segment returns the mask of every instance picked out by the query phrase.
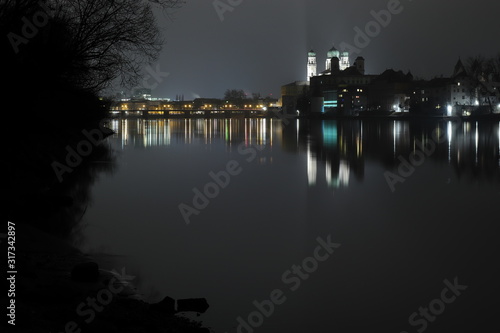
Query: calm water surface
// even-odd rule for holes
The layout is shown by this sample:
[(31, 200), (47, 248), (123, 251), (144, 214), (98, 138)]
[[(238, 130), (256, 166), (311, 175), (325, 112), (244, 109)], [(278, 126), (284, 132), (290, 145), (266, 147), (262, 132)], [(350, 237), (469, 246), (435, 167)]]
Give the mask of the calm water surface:
[[(206, 297), (210, 304), (209, 311), (197, 318), (217, 332), (414, 332), (425, 327), (426, 332), (474, 332), (494, 324), (499, 308), (498, 304), (500, 161), (499, 123), (448, 121), (325, 121), (253, 119), (190, 119), (152, 120), (128, 118), (111, 120), (110, 125), (117, 133), (106, 140), (116, 155), (116, 172), (99, 178), (93, 188), (92, 200), (82, 221), (78, 244), (84, 251), (117, 255), (116, 270), (124, 266), (145, 298), (157, 302), (167, 295), (174, 298)], [(452, 284), (455, 278), (467, 288), (449, 304), (440, 301), (446, 278)], [(280, 300), (269, 317), (256, 314), (255, 301), (267, 305), (273, 290), (279, 290)], [(210, 173), (219, 173), (229, 167), (235, 171), (224, 188), (215, 186)], [(340, 244), (332, 254), (317, 250), (319, 238)], [(429, 302), (434, 307), (428, 318), (419, 313), (410, 324), (409, 317), (421, 307), (429, 307)], [(180, 205), (194, 207), (193, 198), (199, 207), (187, 218), (181, 214)], [(238, 328), (238, 317), (254, 324), (255, 328)], [(208, 191), (209, 199), (195, 198), (197, 191)], [(321, 253), (323, 262), (310, 258)]]

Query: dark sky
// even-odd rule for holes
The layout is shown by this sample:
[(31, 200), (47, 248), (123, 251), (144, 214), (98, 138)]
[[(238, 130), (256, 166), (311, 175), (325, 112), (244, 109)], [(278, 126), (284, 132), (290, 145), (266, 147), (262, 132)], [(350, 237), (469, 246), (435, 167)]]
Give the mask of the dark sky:
[[(219, 17), (211, 0), (188, 1), (170, 20), (161, 15), (160, 22), (166, 42), (159, 61), (161, 71), (171, 73), (153, 92), (154, 97), (173, 97), (177, 94), (184, 94), (186, 100), (197, 97), (222, 97), (226, 89), (240, 89), (278, 97), (281, 85), (305, 78), (307, 51), (312, 48), (318, 53), (319, 70), (323, 70), (326, 53), (333, 44), (339, 48), (342, 42), (355, 46), (355, 26), (364, 31), (367, 23), (374, 20), (370, 12), (386, 9), (390, 0), (244, 0), (231, 11), (225, 12), (223, 22)], [(459, 56), (464, 57), (480, 54), (490, 56), (500, 52), (500, 2), (488, 0), (461, 1), (443, 0), (401, 0), (402, 13), (393, 16), (387, 27), (382, 27), (379, 34), (370, 39), (369, 45), (361, 49), (361, 54), (366, 60), (367, 74), (378, 74), (388, 68), (406, 71), (411, 70), (415, 76), (430, 78), (441, 75), (450, 75)], [(229, 0), (219, 0), (225, 3)]]

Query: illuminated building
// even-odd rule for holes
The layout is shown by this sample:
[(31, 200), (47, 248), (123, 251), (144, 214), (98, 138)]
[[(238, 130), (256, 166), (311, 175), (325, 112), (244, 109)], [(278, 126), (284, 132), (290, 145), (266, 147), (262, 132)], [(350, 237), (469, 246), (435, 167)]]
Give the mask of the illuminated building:
[(410, 108), (410, 99), (414, 83), (413, 80), (413, 75), (409, 72), (405, 74), (401, 71), (396, 71), (392, 69), (387, 69), (386, 71), (374, 78), (368, 88), (369, 94), (369, 110), (387, 112), (391, 111), (396, 112), (408, 112)]
[(134, 90), (133, 95), (133, 99), (143, 99), (147, 100), (151, 99), (152, 93), (151, 89), (145, 88), (138, 88)]
[(294, 82), (282, 87), (283, 110), (288, 114), (296, 114), (300, 112), (315, 114), (327, 113), (331, 115), (358, 115), (362, 112), (374, 111), (383, 114), (410, 112), (449, 116), (479, 114), (496, 113), (500, 112), (500, 77), (492, 75), (483, 75), (473, 80), (460, 59), (455, 66), (452, 77), (446, 78), (441, 77), (430, 80), (414, 80), (413, 76), (409, 70), (406, 74), (389, 68), (379, 75), (370, 75), (365, 73), (365, 59), (359, 55), (350, 67), (349, 62), (349, 53), (340, 51), (333, 47), (326, 53), (325, 70), (318, 73), (316, 53), (312, 50), (308, 52), (307, 69), (307, 80)]
[(308, 54), (307, 74), (307, 81), (310, 81), (310, 78), (317, 75), (317, 63), (316, 54), (312, 49)]
[[(348, 57), (346, 54), (342, 55), (339, 51), (333, 49), (329, 51), (328, 56), (334, 56), (327, 60), (327, 69), (318, 76), (311, 78), (310, 88), (311, 94), (311, 113), (338, 112), (347, 115), (352, 115), (365, 110), (367, 103), (367, 91), (366, 86), (370, 84), (374, 76), (365, 74), (365, 59), (362, 57), (357, 57), (353, 65), (346, 67), (345, 62)], [(335, 55), (340, 55), (340, 58)]]
[[(495, 105), (499, 102), (496, 92), (500, 87), (500, 83), (496, 82), (483, 83), (484, 87), (477, 86), (471, 78), (461, 60), (459, 59), (455, 65), (453, 73), (451, 77), (445, 77), (435, 78), (429, 81), (420, 81), (415, 84), (412, 97), (412, 111), (419, 113), (432, 113), (451, 116), (487, 113), (491, 111), (490, 104)], [(495, 112), (494, 106), (492, 111)]]
[(341, 71), (346, 69), (350, 66), (349, 57), (349, 53), (346, 51), (339, 52), (334, 46), (327, 52), (327, 54), (325, 66), (325, 72), (327, 72), (331, 71), (332, 67), (332, 58), (338, 58), (339, 62), (339, 68)]

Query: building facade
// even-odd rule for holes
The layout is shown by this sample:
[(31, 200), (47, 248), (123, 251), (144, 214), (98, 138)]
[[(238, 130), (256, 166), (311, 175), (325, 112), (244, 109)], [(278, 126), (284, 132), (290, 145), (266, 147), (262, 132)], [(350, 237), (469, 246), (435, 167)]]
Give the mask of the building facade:
[(337, 50), (334, 45), (327, 53), (325, 67), (325, 72), (331, 71), (332, 67), (332, 58), (338, 58), (339, 60), (339, 70), (343, 70), (347, 69), (350, 65), (349, 58), (349, 53), (346, 51), (341, 51)]
[(411, 72), (404, 73), (390, 68), (378, 75), (368, 75), (365, 71), (365, 58), (358, 56), (350, 66), (348, 52), (341, 52), (333, 47), (326, 53), (325, 71), (318, 71), (318, 61), (316, 52), (312, 50), (307, 53), (307, 77), (305, 81), (298, 81), (282, 86), (282, 98), (284, 112), (288, 114), (295, 114), (299, 111), (309, 113), (326, 113), (344, 115), (355, 115), (361, 112), (370, 112), (382, 114), (388, 114), (394, 112), (409, 112), (451, 116), (490, 113), (500, 113), (500, 77), (483, 74), (476, 78), (472, 77), (459, 58), (450, 77), (441, 77), (428, 80), (415, 80)]
[(311, 77), (316, 76), (317, 74), (317, 61), (316, 54), (312, 49), (308, 54), (307, 73), (307, 81), (309, 82)]
[[(311, 113), (336, 113), (346, 115), (353, 115), (366, 110), (367, 104), (367, 88), (374, 76), (365, 74), (365, 61), (363, 57), (358, 57), (352, 66), (345, 67), (339, 57), (333, 56), (328, 63), (329, 69), (317, 76), (311, 78)], [(332, 49), (330, 55), (336, 55)]]

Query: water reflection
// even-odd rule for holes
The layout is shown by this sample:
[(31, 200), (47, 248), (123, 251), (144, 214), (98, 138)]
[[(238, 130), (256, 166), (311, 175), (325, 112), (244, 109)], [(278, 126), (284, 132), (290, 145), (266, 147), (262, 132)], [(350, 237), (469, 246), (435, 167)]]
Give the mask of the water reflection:
[[(496, 122), (428, 121), (367, 120), (347, 121), (326, 120), (322, 121), (290, 121), (285, 123), (277, 119), (261, 119), (176, 119), (172, 120), (124, 119), (115, 119), (111, 121), (111, 127), (116, 133), (112, 139), (120, 149), (132, 148), (147, 148), (177, 144), (211, 145), (222, 142), (230, 148), (242, 142), (247, 146), (252, 145), (270, 147), (277, 145), (285, 151), (305, 153), (308, 184), (312, 186), (323, 183), (330, 187), (347, 187), (352, 178), (363, 181), (365, 165), (367, 160), (375, 160), (388, 169), (393, 169), (401, 163), (401, 158), (407, 159), (411, 155), (424, 151), (426, 159), (439, 163), (448, 162), (459, 176), (465, 175), (498, 179), (500, 162), (500, 125)], [(445, 140), (436, 141), (436, 136)]]
[(8, 171), (8, 217), (10, 221), (20, 222), (33, 225), (38, 228), (60, 236), (64, 238), (70, 238), (74, 235), (73, 242), (78, 243), (80, 223), (92, 201), (92, 194), (93, 186), (100, 178), (112, 175), (117, 169), (115, 152), (108, 143), (101, 143), (96, 146), (92, 146), (90, 153), (81, 158), (80, 162), (65, 172), (59, 174), (61, 181), (56, 178), (56, 171), (52, 165), (55, 160), (63, 164), (67, 161), (68, 147), (77, 147), (79, 141), (83, 143), (84, 137), (77, 137), (71, 141), (68, 139), (67, 143), (54, 141), (41, 134), (35, 137), (27, 135), (11, 145), (10, 149), (16, 152), (10, 163)]
[[(307, 147), (307, 159), (315, 162), (308, 165), (308, 173), (321, 175), (317, 182), (325, 183), (329, 187), (337, 188), (342, 187), (348, 187), (351, 174), (358, 180), (362, 180), (364, 175), (363, 144), (363, 130), (361, 124), (357, 122), (342, 122), (332, 121), (315, 122), (305, 122), (302, 127), (303, 133), (299, 142), (299, 147), (303, 146)], [(318, 172), (318, 162), (324, 167), (324, 171)], [(310, 186), (318, 184), (314, 181), (309, 183)]]
[[(331, 330), (354, 332), (373, 329), (371, 320), (359, 322), (359, 318), (383, 318), (385, 326), (377, 331), (399, 332), (406, 327), (409, 314), (436, 297), (436, 283), (458, 275), (464, 284), (476, 282), (474, 275), (485, 278), (473, 288), (484, 286), (484, 294), (471, 292), (478, 298), (488, 295), (497, 284), (493, 272), (498, 237), (495, 206), (498, 192), (500, 140), (498, 123), (475, 122), (367, 120), (347, 121), (323, 121), (260, 119), (175, 119), (167, 120), (135, 119), (115, 119), (112, 124), (117, 133), (108, 140), (118, 153), (119, 172), (95, 186), (95, 205), (86, 212), (85, 246), (81, 249), (131, 256), (126, 261), (127, 271), (141, 278), (135, 283), (147, 299), (156, 301), (167, 295), (174, 298), (207, 297), (211, 306), (204, 319), (219, 332), (235, 332), (236, 318), (254, 311), (253, 300), (262, 300), (278, 287), (287, 290), (280, 279), (284, 271), (310, 255), (318, 236), (332, 235), (332, 240), (342, 242), (341, 252), (326, 263), (296, 292), (269, 318), (259, 332), (324, 332)], [(208, 173), (222, 171), (230, 160), (238, 161), (243, 170), (191, 219), (191, 225), (186, 225), (179, 211), (179, 203), (193, 205), (194, 188), (201, 190), (212, 180)], [(384, 180), (384, 171), (397, 170), (402, 158), (409, 159), (415, 152), (431, 150), (414, 176), (394, 196)], [(252, 161), (238, 151), (240, 146), (260, 149)], [(461, 317), (480, 304), (472, 302), (456, 316)]]
[(229, 146), (243, 141), (248, 145), (252, 144), (272, 146), (274, 138), (281, 136), (281, 128), (277, 126), (278, 122), (273, 119), (215, 119), (211, 120), (199, 119), (150, 120), (146, 119), (115, 119), (111, 121), (111, 127), (116, 133), (113, 139), (119, 139), (121, 149), (128, 147), (145, 148), (159, 146), (167, 146), (178, 143), (191, 144), (205, 144), (209, 145), (218, 140), (226, 141)]

